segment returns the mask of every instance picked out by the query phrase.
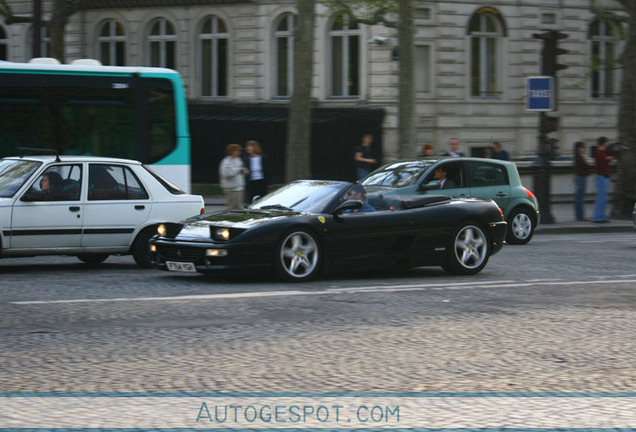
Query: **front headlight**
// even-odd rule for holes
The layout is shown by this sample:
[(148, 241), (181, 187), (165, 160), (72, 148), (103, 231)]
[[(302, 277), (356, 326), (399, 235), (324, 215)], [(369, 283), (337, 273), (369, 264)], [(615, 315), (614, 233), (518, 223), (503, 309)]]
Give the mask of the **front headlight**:
[(246, 230), (244, 229), (234, 228), (220, 227), (216, 227), (212, 226), (214, 227), (210, 227), (210, 235), (213, 240), (225, 242), (233, 239)]
[(226, 241), (230, 239), (230, 230), (227, 228), (216, 228), (215, 231), (215, 238), (217, 239)]
[(167, 233), (167, 229), (165, 225), (163, 224), (159, 224), (157, 227), (157, 232), (160, 236), (164, 237)]

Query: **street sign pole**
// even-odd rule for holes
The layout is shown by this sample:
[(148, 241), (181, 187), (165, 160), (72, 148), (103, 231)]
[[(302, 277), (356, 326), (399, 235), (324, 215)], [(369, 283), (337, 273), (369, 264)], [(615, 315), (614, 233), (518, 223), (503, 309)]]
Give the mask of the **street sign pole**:
[[(539, 145), (537, 164), (537, 173), (534, 178), (535, 192), (541, 208), (541, 222), (547, 224), (554, 223), (555, 219), (551, 212), (550, 199), (550, 167), (551, 147), (555, 141), (547, 137), (548, 133), (558, 130), (558, 118), (548, 117), (545, 112), (556, 110), (557, 96), (556, 76), (559, 70), (567, 69), (568, 66), (558, 63), (558, 56), (569, 53), (569, 51), (558, 47), (558, 41), (568, 38), (568, 35), (557, 30), (551, 29), (542, 32), (533, 34), (533, 38), (543, 41), (541, 56), (541, 71), (542, 77), (534, 77), (539, 79), (533, 81), (531, 77), (528, 81), (528, 109), (539, 111), (539, 133), (538, 137)], [(537, 103), (544, 102), (549, 98), (551, 102), (546, 106), (531, 108), (532, 103), (531, 98)], [(541, 85), (548, 84), (549, 90), (541, 90), (533, 91), (532, 84)]]
[(552, 213), (551, 208), (550, 189), (551, 191), (551, 174), (550, 151), (547, 140), (547, 137), (543, 127), (545, 123), (546, 112), (539, 112), (539, 119), (538, 152), (538, 159), (536, 165), (536, 171), (533, 178), (534, 182), (533, 187), (538, 200), (541, 213), (541, 223), (548, 224), (555, 223), (555, 219)]
[(538, 157), (535, 165), (536, 171), (533, 177), (533, 189), (539, 203), (541, 214), (541, 223), (550, 224), (554, 223), (555, 219), (551, 211), (551, 202), (550, 198), (551, 182), (551, 173), (550, 152), (546, 130), (546, 122), (549, 117), (545, 113), (554, 110), (556, 101), (555, 94), (555, 82), (553, 77), (547, 76), (537, 76), (527, 78), (527, 96), (526, 100), (527, 104), (526, 109), (529, 111), (539, 111)]

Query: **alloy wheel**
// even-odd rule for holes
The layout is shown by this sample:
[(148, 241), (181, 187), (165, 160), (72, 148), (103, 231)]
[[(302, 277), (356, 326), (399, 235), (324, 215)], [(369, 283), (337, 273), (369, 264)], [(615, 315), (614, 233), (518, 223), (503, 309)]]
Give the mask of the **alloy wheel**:
[(311, 234), (303, 231), (297, 231), (288, 235), (284, 240), (280, 249), (280, 261), (284, 270), (291, 278), (296, 279), (308, 278), (317, 270), (319, 259), (319, 249), (316, 241)]

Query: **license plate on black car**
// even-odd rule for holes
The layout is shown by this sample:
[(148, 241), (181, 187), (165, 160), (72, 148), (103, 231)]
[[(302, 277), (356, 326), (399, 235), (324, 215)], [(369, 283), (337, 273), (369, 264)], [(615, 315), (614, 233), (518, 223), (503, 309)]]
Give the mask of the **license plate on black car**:
[(196, 272), (196, 268), (194, 264), (189, 262), (176, 262), (168, 261), (166, 262), (167, 268), (168, 270), (178, 272)]

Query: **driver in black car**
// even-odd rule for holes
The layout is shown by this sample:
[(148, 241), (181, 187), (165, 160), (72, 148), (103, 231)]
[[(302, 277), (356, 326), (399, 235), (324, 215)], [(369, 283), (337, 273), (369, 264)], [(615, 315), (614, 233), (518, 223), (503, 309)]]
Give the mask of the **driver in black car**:
[(367, 202), (367, 192), (365, 187), (359, 184), (355, 184), (347, 193), (344, 200), (357, 200), (362, 202), (363, 204), (361, 208), (356, 210), (346, 210), (345, 213), (356, 213), (373, 212), (377, 210)]

